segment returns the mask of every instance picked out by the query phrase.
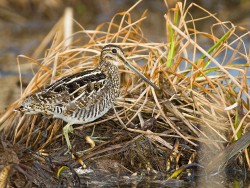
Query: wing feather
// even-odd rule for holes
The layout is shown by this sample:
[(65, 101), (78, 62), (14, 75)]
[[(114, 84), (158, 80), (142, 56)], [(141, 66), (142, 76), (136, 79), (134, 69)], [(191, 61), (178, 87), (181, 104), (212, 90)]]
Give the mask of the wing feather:
[[(110, 81), (107, 81), (106, 76), (101, 70), (97, 69), (93, 69), (84, 71), (68, 76), (62, 78), (58, 80), (41, 91), (28, 97), (21, 107), (25, 108), (28, 104), (29, 109), (35, 108), (40, 108), (42, 112), (43, 111), (50, 111), (50, 114), (56, 111), (60, 112), (63, 111), (67, 114), (73, 111), (78, 109), (87, 108), (92, 105), (96, 103), (100, 100), (102, 100), (102, 96), (101, 93), (108, 89), (108, 85)], [(33, 111), (37, 111), (36, 109)]]

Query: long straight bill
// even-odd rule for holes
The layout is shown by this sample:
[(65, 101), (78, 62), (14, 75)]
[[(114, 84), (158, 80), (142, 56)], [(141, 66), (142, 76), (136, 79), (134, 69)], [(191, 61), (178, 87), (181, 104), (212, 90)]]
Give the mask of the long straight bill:
[(155, 89), (160, 90), (157, 86), (146, 77), (134, 67), (126, 61), (125, 60), (125, 65), (130, 69), (140, 76), (141, 78)]

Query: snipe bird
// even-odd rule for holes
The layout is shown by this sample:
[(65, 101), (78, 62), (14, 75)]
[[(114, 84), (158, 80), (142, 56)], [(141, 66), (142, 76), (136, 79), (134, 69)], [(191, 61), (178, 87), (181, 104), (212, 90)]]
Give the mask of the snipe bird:
[[(94, 69), (90, 69), (68, 76), (66, 76), (56, 81), (41, 91), (33, 94), (27, 97), (20, 107), (19, 110), (29, 114), (36, 114), (40, 113), (46, 115), (53, 116), (53, 118), (59, 118), (67, 122), (63, 129), (63, 133), (68, 147), (68, 151), (70, 151), (72, 147), (69, 138), (69, 132), (73, 132), (72, 124), (84, 124), (93, 121), (102, 116), (112, 108), (115, 98), (118, 97), (120, 88), (120, 74), (118, 68), (118, 64), (123, 64), (141, 77), (145, 81), (154, 88), (159, 89), (155, 85), (127, 61), (121, 48), (115, 45), (110, 44), (105, 46), (104, 46), (101, 52), (99, 64)], [(95, 144), (89, 137), (85, 137), (86, 141), (94, 148)]]

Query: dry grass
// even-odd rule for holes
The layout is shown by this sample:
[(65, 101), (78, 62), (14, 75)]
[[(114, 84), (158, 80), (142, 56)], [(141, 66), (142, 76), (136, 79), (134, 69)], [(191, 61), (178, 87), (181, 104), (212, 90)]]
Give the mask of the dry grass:
[[(94, 122), (79, 126), (75, 126), (75, 130), (86, 132), (101, 140), (93, 150), (88, 151), (80, 158), (90, 163), (107, 159), (117, 161), (124, 171), (132, 173), (142, 169), (159, 171), (168, 174), (181, 166), (199, 161), (204, 165), (223, 148), (246, 133), (250, 123), (249, 108), (249, 89), (248, 80), (249, 48), (244, 45), (245, 37), (249, 36), (249, 32), (236, 27), (228, 22), (222, 22), (210, 13), (194, 4), (187, 7), (179, 3), (165, 15), (167, 32), (166, 37), (167, 43), (155, 43), (150, 41), (144, 36), (141, 24), (146, 18), (146, 12), (137, 20), (132, 19), (131, 12), (136, 9), (136, 5), (127, 11), (116, 14), (110, 22), (101, 24), (94, 30), (86, 30), (76, 23), (80, 30), (68, 37), (73, 41), (67, 47), (63, 38), (63, 20), (59, 21), (42, 44), (35, 53), (35, 57), (42, 52), (48, 42), (54, 37), (51, 47), (47, 50), (43, 59), (37, 60), (19, 55), (19, 64), (21, 59), (30, 62), (34, 69), (34, 77), (23, 92), (19, 100), (12, 104), (0, 120), (1, 128), (4, 132), (4, 137), (18, 144), (24, 144), (34, 150), (46, 149), (49, 153), (53, 151), (66, 150), (65, 143), (61, 144), (63, 121), (35, 115), (31, 116), (12, 111), (19, 106), (26, 96), (65, 76), (93, 67), (97, 64), (101, 48), (106, 44), (111, 43), (117, 44), (123, 48), (128, 60), (155, 83), (162, 90), (156, 91), (123, 67), (120, 67), (122, 78), (121, 96), (115, 101), (114, 110)], [(196, 29), (196, 22), (212, 20), (214, 24), (211, 28), (211, 32), (203, 32)], [(193, 18), (189, 11), (193, 8), (197, 8), (204, 13), (203, 17)], [(80, 146), (87, 149), (88, 145), (80, 144), (79, 138), (72, 138), (73, 143), (79, 143), (75, 147), (75, 151), (82, 150)], [(202, 44), (203, 40), (217, 45), (210, 51)], [(246, 149), (245, 156), (249, 162), (249, 154)], [(136, 65), (139, 62), (143, 62), (143, 66)], [(245, 33), (238, 36), (239, 31)], [(237, 63), (240, 59), (244, 64)], [(198, 148), (205, 148), (199, 152)]]

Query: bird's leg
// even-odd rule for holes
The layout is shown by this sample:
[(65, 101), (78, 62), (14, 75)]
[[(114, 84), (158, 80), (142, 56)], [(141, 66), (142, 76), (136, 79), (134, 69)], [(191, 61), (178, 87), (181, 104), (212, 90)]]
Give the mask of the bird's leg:
[(71, 132), (69, 133), (73, 133), (73, 129), (74, 131), (72, 124), (69, 123), (63, 127), (63, 132), (66, 142), (68, 149), (66, 153), (70, 152), (70, 151), (72, 148), (69, 138), (69, 137), (68, 133)]

